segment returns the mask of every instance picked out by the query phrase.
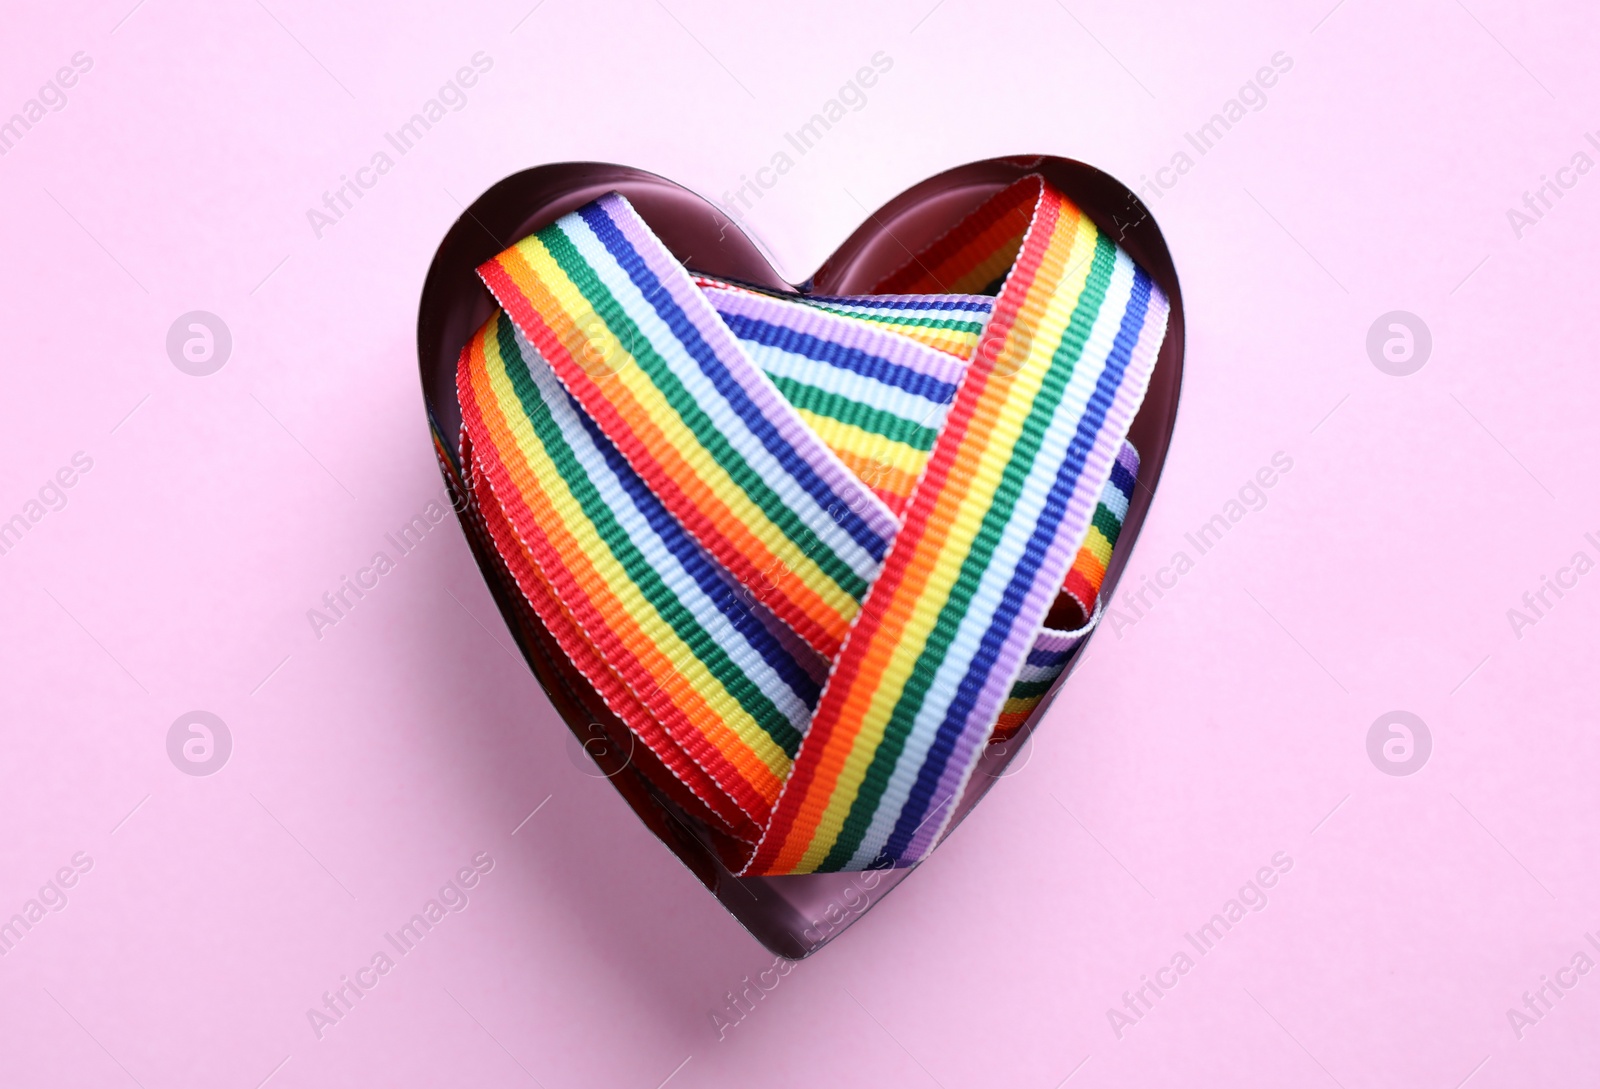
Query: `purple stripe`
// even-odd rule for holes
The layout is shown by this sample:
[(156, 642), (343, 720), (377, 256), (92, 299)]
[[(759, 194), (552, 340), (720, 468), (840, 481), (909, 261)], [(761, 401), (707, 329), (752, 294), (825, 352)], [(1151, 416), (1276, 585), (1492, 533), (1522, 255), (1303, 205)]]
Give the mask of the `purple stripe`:
[(1139, 457), (1137, 449), (1131, 443), (1125, 441), (1123, 449), (1118, 455), (1117, 462), (1132, 475), (1136, 476), (1139, 465)]
[(1036, 667), (1051, 667), (1061, 664), (1073, 648), (1084, 638), (1085, 631), (1066, 632), (1052, 629), (1042, 629), (1026, 659), (1026, 665)]
[(707, 289), (705, 293), (712, 299), (714, 308), (720, 312), (764, 321), (883, 359), (897, 366), (951, 385), (958, 385), (968, 368), (966, 362), (901, 335), (864, 324), (860, 320), (844, 317), (821, 310), (772, 298), (725, 290)]

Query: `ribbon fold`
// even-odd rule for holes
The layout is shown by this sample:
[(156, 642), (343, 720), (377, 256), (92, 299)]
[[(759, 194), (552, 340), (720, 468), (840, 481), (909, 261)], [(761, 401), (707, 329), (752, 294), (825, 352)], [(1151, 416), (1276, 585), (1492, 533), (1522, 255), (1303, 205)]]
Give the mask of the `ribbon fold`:
[[(1016, 732), (1099, 617), (1098, 593), (1137, 478), (1138, 456), (1126, 439), (1165, 333), (1168, 302), (1146, 274), (1064, 196), (1033, 175), (1000, 191), (865, 296), (782, 296), (693, 275), (671, 255), (622, 196), (610, 193), (512, 246), (478, 270), (501, 307), (462, 350), (457, 379), (471, 510), (530, 610), (653, 758), (639, 767), (677, 804), (722, 836), (729, 867), (742, 874), (792, 874), (914, 864), (939, 841), (986, 742)], [(1064, 594), (1087, 621), (1075, 632), (1045, 628), (1053, 604)]]

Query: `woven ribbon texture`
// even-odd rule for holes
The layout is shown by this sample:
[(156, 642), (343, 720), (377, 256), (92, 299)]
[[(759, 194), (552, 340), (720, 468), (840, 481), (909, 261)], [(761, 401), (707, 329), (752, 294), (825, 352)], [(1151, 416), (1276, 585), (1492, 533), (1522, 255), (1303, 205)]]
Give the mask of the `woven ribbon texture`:
[[(735, 873), (777, 875), (912, 865), (937, 844), (988, 741), (1015, 733), (1057, 679), (1099, 613), (1099, 590), (1138, 475), (1138, 455), (1126, 439), (1165, 334), (1168, 302), (1146, 273), (1062, 194), (1034, 175), (1003, 189), (863, 296), (780, 295), (695, 275), (678, 262), (619, 193), (597, 199), (487, 261), (478, 272), (500, 307), (462, 350), (457, 374), (468, 503), (508, 582), (649, 756), (635, 763), (668, 798), (705, 825)], [(1051, 615), (1081, 617), (1070, 632), (1046, 626)]]

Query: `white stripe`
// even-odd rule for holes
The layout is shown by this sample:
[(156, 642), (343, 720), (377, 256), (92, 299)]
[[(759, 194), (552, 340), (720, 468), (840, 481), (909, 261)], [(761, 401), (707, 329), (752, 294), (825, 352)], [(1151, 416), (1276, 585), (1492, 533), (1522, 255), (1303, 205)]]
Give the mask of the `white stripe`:
[(1119, 523), (1126, 519), (1129, 503), (1129, 496), (1123, 494), (1109, 479), (1107, 485), (1099, 501), (1116, 517)]
[(952, 403), (941, 403), (842, 368), (781, 348), (745, 341), (744, 345), (755, 364), (770, 376), (794, 380), (850, 400), (891, 414), (905, 421), (936, 430), (942, 427)]
[(1065, 662), (1050, 666), (1043, 666), (1025, 665), (1019, 674), (1013, 688), (1018, 684), (1032, 683), (1042, 680), (1052, 680), (1064, 669)]

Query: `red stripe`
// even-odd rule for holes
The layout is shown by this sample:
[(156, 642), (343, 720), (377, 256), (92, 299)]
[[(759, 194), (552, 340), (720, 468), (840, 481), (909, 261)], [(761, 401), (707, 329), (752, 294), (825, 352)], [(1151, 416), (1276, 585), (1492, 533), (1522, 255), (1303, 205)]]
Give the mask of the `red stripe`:
[(1098, 587), (1093, 584), (1076, 567), (1068, 572), (1063, 591), (1074, 598), (1087, 616), (1091, 614), (1098, 594)]
[[(1032, 711), (1032, 707), (1027, 711), (1023, 711), (1001, 714), (991, 735), (990, 741), (1001, 741), (1008, 740), (1026, 722)], [(1033, 706), (1037, 706), (1036, 700)]]

